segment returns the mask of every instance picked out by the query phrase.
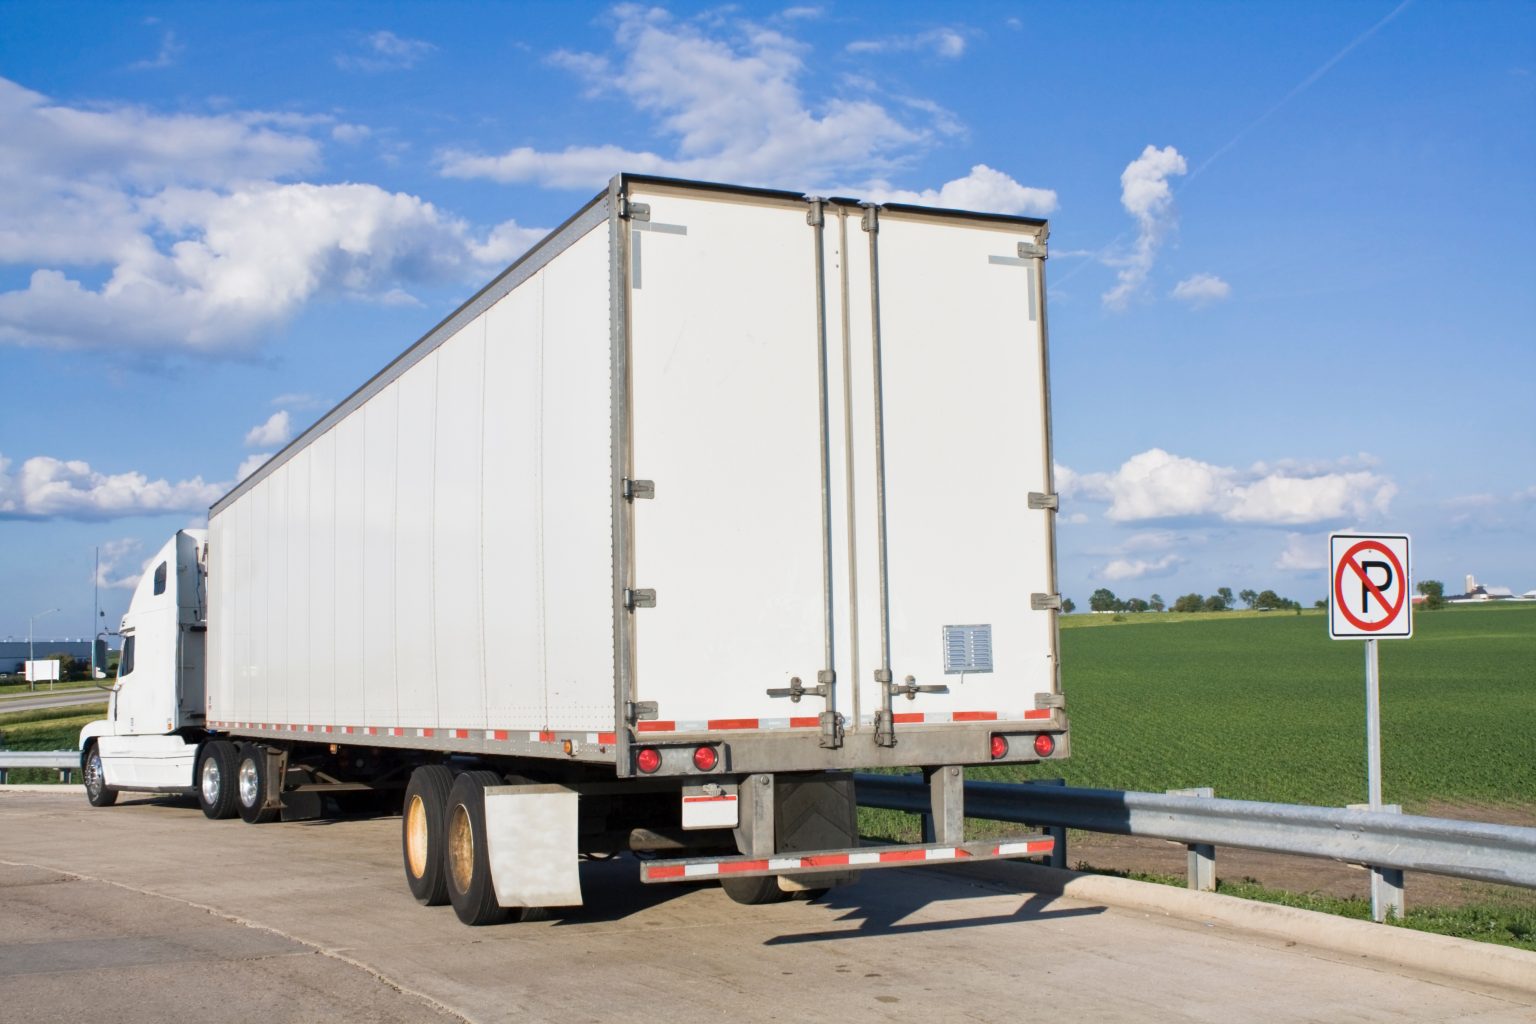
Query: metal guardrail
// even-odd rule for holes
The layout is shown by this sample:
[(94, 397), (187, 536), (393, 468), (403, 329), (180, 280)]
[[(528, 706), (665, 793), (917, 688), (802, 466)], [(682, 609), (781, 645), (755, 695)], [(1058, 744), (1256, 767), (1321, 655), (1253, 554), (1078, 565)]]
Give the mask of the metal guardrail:
[(70, 783), (74, 774), (80, 770), (80, 752), (72, 750), (60, 751), (0, 751), (0, 784), (5, 784), (8, 780), (9, 770), (21, 768), (46, 768), (59, 770), (61, 782)]
[[(1332, 859), (1368, 867), (1418, 871), (1489, 882), (1536, 887), (1536, 828), (1491, 824), (1372, 811), (1161, 794), (1012, 783), (973, 781), (964, 786), (964, 812), (966, 817), (1164, 839), (1192, 846), (1227, 846)], [(928, 784), (919, 776), (859, 774), (855, 777), (859, 804), (922, 814), (931, 813)]]

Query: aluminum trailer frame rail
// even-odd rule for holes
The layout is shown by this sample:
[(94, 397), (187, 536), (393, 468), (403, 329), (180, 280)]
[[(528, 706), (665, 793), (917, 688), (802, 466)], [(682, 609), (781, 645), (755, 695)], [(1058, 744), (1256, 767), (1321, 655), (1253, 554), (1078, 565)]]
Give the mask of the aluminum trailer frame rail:
[[(964, 785), (965, 817), (1162, 839), (1193, 845), (1229, 846), (1330, 859), (1370, 867), (1418, 871), (1467, 879), (1536, 888), (1536, 828), (1348, 809), (1137, 792), (997, 782), (971, 781)], [(855, 778), (859, 805), (924, 814), (931, 813), (929, 787), (921, 776), (858, 773)]]

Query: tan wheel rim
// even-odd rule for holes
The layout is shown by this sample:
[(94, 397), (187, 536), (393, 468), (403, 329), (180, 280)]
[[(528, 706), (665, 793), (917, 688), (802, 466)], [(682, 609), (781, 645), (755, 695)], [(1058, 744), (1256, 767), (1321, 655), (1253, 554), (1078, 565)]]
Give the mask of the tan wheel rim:
[(405, 825), (406, 848), (409, 870), (414, 878), (422, 878), (426, 871), (428, 851), (427, 817), (425, 804), (420, 796), (413, 796), (406, 811)]
[(467, 894), (472, 880), (474, 855), (474, 841), (473, 830), (467, 808), (461, 804), (452, 807), (448, 828), (447, 847), (450, 875), (458, 892)]

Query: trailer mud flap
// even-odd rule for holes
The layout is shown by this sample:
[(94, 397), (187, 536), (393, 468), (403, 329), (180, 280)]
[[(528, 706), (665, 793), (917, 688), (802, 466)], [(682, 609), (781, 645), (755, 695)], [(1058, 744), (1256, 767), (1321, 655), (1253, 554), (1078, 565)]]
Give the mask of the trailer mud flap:
[(497, 902), (504, 907), (581, 906), (577, 836), (578, 824), (578, 792), (559, 785), (488, 786), (485, 790), (485, 819), (488, 855)]
[(955, 844), (929, 844), (870, 847), (797, 853), (764, 857), (742, 856), (649, 861), (641, 864), (641, 882), (654, 883), (714, 879), (722, 877), (793, 876), (826, 872), (830, 869), (859, 870), (925, 866), (948, 863), (1048, 856), (1054, 848), (1054, 839), (1037, 833), (1007, 839)]

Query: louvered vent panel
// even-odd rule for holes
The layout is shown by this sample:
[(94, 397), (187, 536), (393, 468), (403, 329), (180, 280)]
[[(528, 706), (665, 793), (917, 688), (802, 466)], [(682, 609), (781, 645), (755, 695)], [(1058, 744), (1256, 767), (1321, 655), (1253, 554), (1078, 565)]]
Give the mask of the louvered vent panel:
[(944, 674), (987, 673), (993, 672), (992, 628), (990, 624), (976, 625), (949, 625), (943, 627), (944, 665)]

